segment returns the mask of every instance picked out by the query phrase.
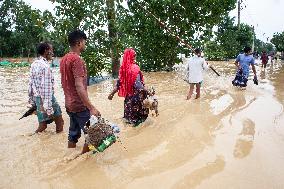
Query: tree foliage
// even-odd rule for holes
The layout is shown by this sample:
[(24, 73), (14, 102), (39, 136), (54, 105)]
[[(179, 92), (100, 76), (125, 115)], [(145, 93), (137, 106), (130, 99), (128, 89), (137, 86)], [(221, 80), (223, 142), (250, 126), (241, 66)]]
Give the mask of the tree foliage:
[[(67, 36), (69, 32), (73, 31), (74, 29), (78, 29), (82, 30), (86, 33), (88, 37), (87, 46), (87, 50), (82, 56), (88, 61), (86, 61), (89, 72), (89, 74), (93, 76), (99, 73), (103, 70), (109, 70), (108, 57), (114, 58), (113, 62), (114, 61), (118, 62), (118, 52), (111, 46), (116, 42), (115, 40), (116, 32), (114, 24), (115, 23), (114, 10), (109, 10), (111, 5), (115, 5), (109, 0), (99, 0), (95, 1), (91, 0), (83, 0), (79, 1), (75, 0), (52, 0), (52, 2), (57, 2), (56, 8), (55, 6), (57, 19), (55, 26), (55, 30), (54, 34), (63, 46), (64, 52), (63, 50), (62, 56), (68, 49)], [(110, 25), (107, 30), (105, 26)], [(93, 56), (93, 59), (89, 58)]]
[(253, 41), (254, 37), (254, 50), (259, 53), (264, 50), (268, 52), (272, 51), (273, 47), (271, 43), (266, 43), (256, 38), (255, 34), (253, 30), (253, 27), (242, 23), (239, 29), (234, 23), (234, 18), (230, 18), (227, 14), (222, 21), (217, 25), (218, 29), (215, 33), (215, 38), (212, 40), (206, 43), (205, 48), (206, 55), (208, 59), (213, 60), (218, 60), (231, 59), (236, 57), (244, 48), (246, 46), (252, 47)]
[[(129, 44), (137, 50), (138, 54), (138, 60), (144, 70), (158, 70), (171, 68), (177, 61), (177, 53), (188, 53), (191, 51), (178, 42), (174, 36), (166, 32), (154, 18), (146, 12), (149, 11), (159, 18), (177, 35), (195, 47), (202, 46), (203, 41), (211, 37), (213, 26), (217, 24), (222, 20), (222, 16), (226, 14), (235, 7), (235, 0), (224, 1), (218, 0), (194, 0), (190, 1), (182, 0), (178, 1), (166, 0), (146, 0), (143, 2), (136, 0), (128, 0), (128, 9), (120, 9), (119, 31), (122, 33), (122, 37), (126, 43)], [(143, 9), (140, 7), (144, 4)], [(130, 39), (127, 41), (124, 39)]]
[(22, 0), (1, 0), (0, 15), (0, 44), (2, 55), (9, 56), (28, 56), (31, 54), (35, 56), (35, 45), (41, 41), (47, 39), (47, 30), (50, 25), (50, 20), (52, 20), (52, 16), (50, 12), (46, 11), (42, 13), (41, 11), (33, 9), (29, 5), (25, 4)]
[(275, 49), (272, 43), (262, 41), (258, 39), (256, 39), (255, 42), (255, 50), (256, 52), (261, 53), (262, 51), (271, 52), (275, 50)]
[(283, 52), (284, 52), (284, 32), (280, 33), (276, 33), (274, 34), (272, 39), (271, 40), (271, 41), (275, 46), (278, 51)]
[[(190, 0), (127, 0), (127, 6), (123, 0), (49, 0), (55, 4), (54, 14), (48, 11), (42, 12), (26, 4), (21, 0), (0, 0), (0, 56), (35, 56), (35, 47), (39, 42), (47, 40), (53, 44), (55, 56), (62, 56), (68, 51), (67, 34), (77, 28), (82, 30), (88, 35), (87, 50), (82, 55), (86, 61), (90, 75), (94, 76), (105, 70), (115, 74), (117, 70), (118, 58), (125, 48), (133, 47), (137, 52), (137, 59), (142, 69), (147, 71), (170, 70), (177, 61), (177, 53), (190, 54), (191, 50), (186, 47), (177, 40), (175, 36), (179, 36), (194, 47), (198, 47), (204, 49), (207, 57), (216, 60), (222, 60), (226, 58), (233, 58), (247, 45), (251, 46), (254, 34), (251, 26), (242, 24), (239, 30), (234, 23), (234, 19), (229, 17), (228, 13), (235, 8), (237, 0)], [(276, 33), (272, 40), (277, 49), (283, 49), (283, 34)], [(271, 49), (271, 44), (255, 39), (255, 47), (257, 51), (264, 49)], [(152, 16), (154, 15), (162, 21), (173, 34), (168, 33), (162, 25)]]

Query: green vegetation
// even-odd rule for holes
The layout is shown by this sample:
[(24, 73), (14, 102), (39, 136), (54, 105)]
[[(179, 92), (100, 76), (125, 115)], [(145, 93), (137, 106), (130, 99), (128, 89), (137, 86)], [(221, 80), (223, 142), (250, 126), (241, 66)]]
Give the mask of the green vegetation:
[(50, 25), (49, 21), (53, 15), (47, 11), (43, 12), (43, 13), (37, 10), (33, 10), (30, 6), (25, 4), (23, 1), (13, 0), (1, 0), (0, 3), (0, 47), (1, 51), (0, 53), (1, 57), (5, 56), (8, 57), (13, 57), (24, 56), (29, 57), (30, 55), (35, 56), (35, 48), (36, 44), (45, 39), (49, 33), (48, 34), (48, 29)]
[[(144, 10), (140, 8), (141, 3), (136, 0), (130, 0), (128, 4), (129, 6), (129, 11), (125, 9), (121, 11), (119, 30), (123, 33), (122, 38), (126, 38), (130, 36), (131, 41), (131, 45), (137, 49), (138, 61), (143, 69), (146, 70), (152, 71), (164, 69), (171, 69), (173, 65), (177, 62), (177, 53), (184, 53), (189, 54), (191, 51), (183, 46), (176, 38), (165, 31), (155, 19)], [(221, 1), (223, 0), (214, 0), (208, 1), (193, 0), (189, 1), (185, 0), (176, 1), (170, 0), (157, 0), (153, 1), (147, 0), (144, 7), (166, 23), (169, 28), (177, 35), (195, 47), (202, 47), (205, 41), (212, 37), (212, 27), (222, 21), (223, 16), (227, 15), (229, 11), (235, 8), (236, 0)]]
[(284, 32), (280, 33), (276, 33), (274, 34), (272, 39), (271, 41), (275, 46), (277, 50), (277, 51), (284, 52)]
[(273, 51), (273, 45), (270, 43), (266, 43), (256, 38), (252, 27), (246, 24), (241, 24), (239, 30), (237, 25), (234, 24), (234, 19), (227, 16), (225, 16), (223, 20), (217, 25), (218, 29), (215, 33), (216, 38), (212, 42), (212, 40), (205, 43), (205, 49), (206, 55), (209, 60), (220, 60), (236, 58), (236, 57), (242, 50), (246, 46), (252, 47), (253, 39), (254, 37), (254, 51), (260, 53), (264, 50), (268, 52)]
[[(251, 46), (254, 35), (252, 27), (244, 24), (238, 29), (233, 20), (227, 14), (236, 7), (236, 0), (190, 0), (143, 0), (128, 0), (128, 7), (120, 0), (50, 0), (56, 4), (54, 14), (48, 11), (42, 12), (32, 8), (21, 0), (0, 0), (0, 57), (23, 57), (36, 56), (35, 48), (40, 41), (50, 41), (54, 47), (55, 56), (61, 57), (68, 51), (67, 34), (74, 29), (82, 29), (88, 36), (87, 50), (82, 55), (86, 61), (90, 76), (98, 75), (102, 70), (110, 72), (116, 77), (119, 65), (118, 59), (126, 47), (133, 47), (137, 52), (137, 60), (143, 70), (150, 71), (171, 70), (172, 66), (179, 61), (176, 57), (178, 53), (188, 54), (192, 52), (178, 41), (176, 37), (166, 32), (164, 28), (150, 15), (144, 9), (150, 11), (164, 22), (173, 33), (186, 41), (194, 47), (199, 47), (205, 50), (206, 57), (211, 60), (223, 60), (229, 58), (233, 58), (247, 45)], [(273, 48), (272, 44), (255, 39), (255, 49), (260, 52), (265, 48), (268, 52)], [(283, 34), (275, 34), (272, 41), (278, 50), (283, 51)]]

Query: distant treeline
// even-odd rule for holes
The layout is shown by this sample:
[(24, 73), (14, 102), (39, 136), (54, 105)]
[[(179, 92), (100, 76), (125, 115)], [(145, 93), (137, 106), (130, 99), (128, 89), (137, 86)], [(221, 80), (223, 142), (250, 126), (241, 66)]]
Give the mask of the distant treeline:
[[(228, 13), (236, 7), (236, 0), (219, 1), (201, 3), (197, 0), (172, 2), (172, 1), (157, 0), (153, 1), (147, 0), (129, 0), (126, 8), (122, 1), (106, 0), (85, 0), (81, 1), (73, 0), (50, 0), (56, 3), (54, 14), (48, 11), (41, 12), (40, 10), (34, 9), (21, 0), (0, 0), (0, 57), (25, 57), (36, 56), (36, 45), (42, 41), (49, 41), (53, 44), (55, 56), (61, 57), (68, 49), (67, 34), (74, 29), (82, 29), (88, 36), (87, 50), (83, 55), (87, 63), (90, 75), (97, 75), (102, 69), (114, 72), (113, 68), (118, 66), (118, 59), (126, 47), (133, 47), (137, 52), (137, 60), (143, 70), (152, 71), (171, 69), (174, 64), (179, 61), (176, 55), (180, 53), (189, 55), (191, 51), (178, 41), (175, 36), (168, 33), (147, 11), (149, 11), (166, 23), (167, 27), (177, 36), (183, 39), (194, 47), (202, 48), (209, 60), (221, 60), (234, 57), (246, 46), (251, 46), (255, 38), (255, 50), (260, 52), (263, 50), (272, 51), (275, 46), (278, 51), (283, 51), (283, 34), (276, 33), (271, 41), (274, 45), (256, 39), (252, 27), (242, 23), (239, 30), (234, 23), (234, 18), (229, 18)], [(213, 26), (217, 26), (217, 31), (213, 31)], [(144, 5), (142, 10), (141, 5)]]

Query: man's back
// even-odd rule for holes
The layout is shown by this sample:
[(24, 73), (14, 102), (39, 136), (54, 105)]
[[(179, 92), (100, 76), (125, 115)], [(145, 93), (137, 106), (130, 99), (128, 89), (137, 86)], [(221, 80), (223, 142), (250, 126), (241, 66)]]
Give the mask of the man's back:
[(255, 63), (254, 60), (253, 56), (244, 54), (239, 54), (236, 61), (239, 62), (244, 74), (248, 76), (249, 72), (249, 67), (250, 65)]
[[(34, 92), (37, 97), (39, 95), (44, 92), (43, 91), (44, 89), (42, 85), (44, 81), (48, 79), (49, 80), (53, 83), (50, 84), (53, 84), (54, 79), (50, 68), (48, 64), (44, 58), (41, 57), (37, 59), (31, 64), (30, 72), (30, 76), (33, 87)], [(53, 85), (50, 86), (53, 87)]]
[(29, 93), (29, 102), (32, 103), (34, 99), (34, 97), (41, 97), (43, 101), (44, 102), (52, 104), (51, 103), (51, 99), (54, 92), (54, 78), (52, 72), (48, 63), (45, 58), (41, 57), (38, 57), (31, 65), (30, 72)]
[(86, 110), (86, 108), (80, 98), (77, 92), (75, 84), (75, 78), (78, 77), (84, 77), (84, 86), (86, 91), (87, 89), (87, 73), (85, 64), (83, 60), (76, 53), (70, 52), (63, 57), (60, 63), (61, 81), (65, 96), (65, 106), (67, 111), (72, 112), (80, 112)]
[(189, 78), (188, 78), (190, 83), (197, 83), (203, 80), (203, 78), (202, 73), (203, 69), (207, 69), (207, 65), (204, 58), (199, 57), (197, 56), (193, 56), (187, 61), (187, 65), (188, 73)]

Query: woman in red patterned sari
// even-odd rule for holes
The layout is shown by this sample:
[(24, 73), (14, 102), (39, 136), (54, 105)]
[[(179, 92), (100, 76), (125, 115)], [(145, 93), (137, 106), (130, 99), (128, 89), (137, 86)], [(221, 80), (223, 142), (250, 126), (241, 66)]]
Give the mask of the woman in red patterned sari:
[(130, 123), (136, 126), (143, 122), (147, 119), (149, 113), (149, 109), (143, 107), (143, 100), (146, 99), (148, 92), (145, 88), (144, 80), (143, 75), (139, 67), (135, 62), (136, 56), (136, 52), (131, 48), (127, 48), (124, 52), (122, 64), (119, 71), (119, 79), (117, 83), (116, 89), (109, 95), (109, 99), (111, 100), (114, 94), (118, 91), (118, 96), (125, 98), (124, 103), (124, 118)]

